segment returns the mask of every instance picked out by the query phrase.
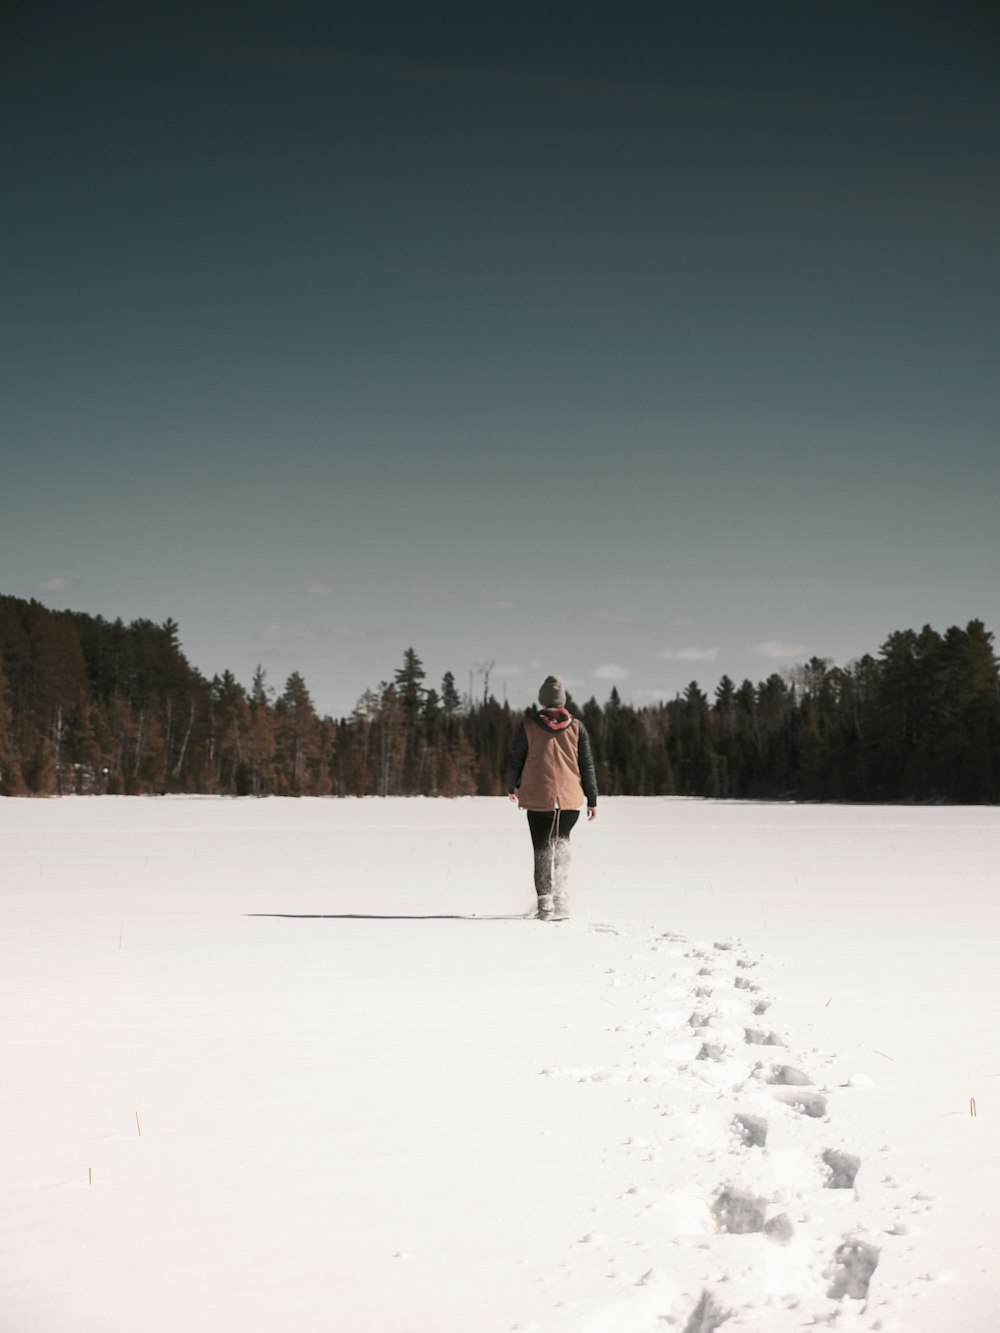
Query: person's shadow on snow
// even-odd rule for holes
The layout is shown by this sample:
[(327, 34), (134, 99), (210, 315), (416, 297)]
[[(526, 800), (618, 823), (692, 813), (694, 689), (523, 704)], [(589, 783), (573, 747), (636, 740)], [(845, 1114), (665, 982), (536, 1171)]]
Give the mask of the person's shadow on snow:
[(445, 920), (478, 921), (521, 920), (526, 918), (519, 914), (497, 915), (429, 914), (390, 914), (356, 913), (322, 914), (318, 913), (304, 914), (259, 912), (243, 914), (248, 917), (303, 920), (371, 920), (375, 921), (390, 920)]

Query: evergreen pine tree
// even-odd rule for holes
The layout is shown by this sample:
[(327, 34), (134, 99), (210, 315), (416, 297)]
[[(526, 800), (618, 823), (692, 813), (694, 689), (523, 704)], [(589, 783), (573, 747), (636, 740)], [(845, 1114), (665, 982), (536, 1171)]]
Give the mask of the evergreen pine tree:
[(254, 674), (249, 701), (249, 718), (246, 753), (249, 769), (251, 794), (258, 797), (269, 795), (273, 791), (275, 775), (274, 766), (276, 744), (274, 718), (271, 703), (271, 691), (266, 682), (266, 672), (259, 664)]
[(9, 702), (7, 681), (3, 668), (2, 658), (0, 658), (0, 795), (10, 796), (18, 794), (21, 786), (19, 771), (15, 777), (16, 766), (12, 722), (12, 714)]
[(396, 670), (394, 677), (397, 698), (410, 719), (416, 717), (420, 710), (424, 694), (422, 683), (426, 675), (422, 662), (413, 648), (408, 648), (405, 652), (402, 666)]
[(461, 710), (462, 702), (461, 697), (456, 687), (455, 678), (452, 672), (448, 670), (442, 678), (441, 699), (442, 708), (447, 717), (451, 718)]
[(299, 796), (310, 794), (315, 790), (316, 770), (320, 757), (319, 720), (304, 680), (300, 673), (294, 672), (288, 677), (284, 690), (275, 707), (276, 773), (276, 789), (278, 793)]

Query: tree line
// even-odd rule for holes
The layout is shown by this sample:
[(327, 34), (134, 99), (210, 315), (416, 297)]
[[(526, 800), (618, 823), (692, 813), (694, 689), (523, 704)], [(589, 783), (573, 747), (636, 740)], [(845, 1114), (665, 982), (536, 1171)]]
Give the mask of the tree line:
[[(113, 621), (4, 595), (0, 599), (0, 795), (205, 793), (240, 796), (499, 795), (505, 754), (524, 716), (487, 692), (477, 701), (460, 694), (451, 671), (433, 688), (414, 648), (407, 649), (392, 677), (365, 691), (350, 716), (336, 719), (318, 714), (302, 676), (294, 671), (278, 694), (259, 667), (247, 689), (228, 671), (208, 679), (191, 666), (181, 650), (176, 622)], [(976, 619), (963, 628), (894, 631), (878, 651), (844, 667), (819, 658), (756, 683), (722, 677), (710, 698), (695, 681), (674, 699), (641, 708), (624, 702), (614, 688), (607, 700), (568, 705), (589, 727), (602, 794), (823, 801), (996, 803), (1000, 798), (1000, 676), (991, 633)]]

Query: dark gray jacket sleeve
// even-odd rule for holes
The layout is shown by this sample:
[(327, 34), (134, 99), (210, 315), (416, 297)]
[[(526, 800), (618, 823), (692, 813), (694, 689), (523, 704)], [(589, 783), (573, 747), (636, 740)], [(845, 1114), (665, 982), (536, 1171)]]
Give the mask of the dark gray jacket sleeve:
[(521, 775), (528, 752), (528, 740), (523, 722), (517, 732), (506, 759), (505, 768), (505, 786), (508, 794), (514, 792), (520, 784)]
[(589, 735), (582, 721), (579, 722), (578, 757), (582, 785), (586, 796), (588, 807), (597, 807), (598, 791), (595, 765)]

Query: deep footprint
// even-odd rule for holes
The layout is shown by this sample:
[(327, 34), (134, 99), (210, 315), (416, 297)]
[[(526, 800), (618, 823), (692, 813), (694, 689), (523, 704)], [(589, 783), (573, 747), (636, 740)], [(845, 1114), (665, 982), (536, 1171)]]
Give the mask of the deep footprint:
[(773, 1095), (799, 1113), (817, 1119), (824, 1117), (827, 1111), (827, 1098), (819, 1093), (796, 1089), (787, 1091), (775, 1091)]
[(720, 1230), (733, 1234), (746, 1234), (764, 1231), (767, 1200), (727, 1186), (720, 1194), (712, 1206), (712, 1211)]
[(838, 1150), (827, 1150), (822, 1155), (822, 1161), (829, 1171), (829, 1177), (825, 1187), (831, 1189), (848, 1189), (853, 1188), (856, 1176), (861, 1166), (861, 1162), (859, 1158), (851, 1154)]
[(720, 1062), (726, 1058), (726, 1046), (704, 1042), (696, 1056), (696, 1060), (708, 1060)]
[(704, 1290), (684, 1329), (684, 1333), (713, 1333), (725, 1322), (731, 1317), (731, 1312), (723, 1310), (709, 1291)]
[(774, 1066), (772, 1073), (766, 1082), (773, 1085), (806, 1086), (812, 1084), (813, 1080), (804, 1072), (794, 1067), (787, 1065)]
[(777, 1033), (772, 1030), (745, 1028), (744, 1033), (745, 1042), (751, 1045), (784, 1046), (784, 1042)]
[(879, 1251), (871, 1244), (862, 1240), (853, 1239), (846, 1241), (839, 1246), (833, 1257), (834, 1269), (833, 1281), (827, 1295), (835, 1300), (845, 1296), (855, 1299), (867, 1299), (870, 1281), (879, 1261)]
[(794, 1237), (795, 1233), (793, 1224), (787, 1213), (783, 1213), (769, 1220), (765, 1225), (764, 1232), (770, 1240), (780, 1244), (789, 1244)]
[(763, 1148), (766, 1144), (768, 1126), (767, 1121), (763, 1116), (747, 1113), (739, 1113), (734, 1118), (733, 1125), (745, 1147), (759, 1147)]

